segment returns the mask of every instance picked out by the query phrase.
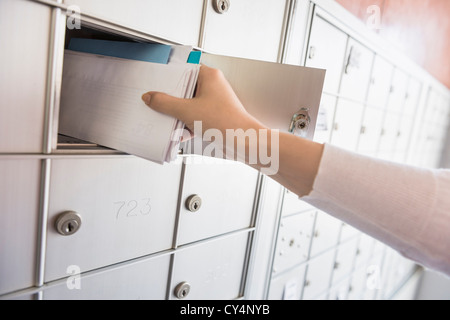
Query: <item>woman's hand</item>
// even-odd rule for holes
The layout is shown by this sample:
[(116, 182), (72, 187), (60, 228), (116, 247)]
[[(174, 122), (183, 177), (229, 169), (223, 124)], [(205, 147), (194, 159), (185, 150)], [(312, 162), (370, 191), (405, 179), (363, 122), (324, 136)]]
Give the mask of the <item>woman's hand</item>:
[(194, 131), (194, 121), (202, 121), (202, 128), (203, 132), (209, 129), (219, 129), (225, 137), (226, 129), (243, 129), (244, 131), (250, 128), (257, 130), (265, 127), (254, 118), (246, 111), (221, 71), (202, 65), (199, 73), (195, 98), (189, 99), (176, 98), (160, 92), (148, 92), (142, 96), (143, 101), (151, 108), (156, 111), (164, 113), (183, 121), (188, 129)]

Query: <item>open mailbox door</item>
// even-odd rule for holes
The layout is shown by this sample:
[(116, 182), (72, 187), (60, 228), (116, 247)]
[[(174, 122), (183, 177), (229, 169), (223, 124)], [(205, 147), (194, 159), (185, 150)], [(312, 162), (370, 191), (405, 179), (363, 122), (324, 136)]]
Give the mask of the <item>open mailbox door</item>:
[(265, 125), (272, 129), (278, 129), (282, 132), (290, 132), (308, 139), (313, 139), (322, 92), (325, 74), (325, 70), (275, 63), (202, 53), (201, 63), (222, 71), (247, 111)]
[[(59, 125), (59, 133), (82, 140), (91, 142), (160, 163), (169, 162), (175, 159), (178, 153), (181, 136), (179, 129), (183, 127), (179, 121), (151, 110), (141, 100), (141, 95), (148, 91), (160, 91), (186, 98), (192, 97), (196, 83), (199, 66), (188, 63), (159, 64), (77, 52), (67, 51), (65, 57), (61, 98)], [(249, 113), (270, 128), (293, 133), (308, 139), (313, 138), (325, 74), (324, 70), (223, 56), (203, 53), (201, 63), (222, 70), (241, 101)], [(195, 153), (189, 148), (183, 148), (184, 153)]]

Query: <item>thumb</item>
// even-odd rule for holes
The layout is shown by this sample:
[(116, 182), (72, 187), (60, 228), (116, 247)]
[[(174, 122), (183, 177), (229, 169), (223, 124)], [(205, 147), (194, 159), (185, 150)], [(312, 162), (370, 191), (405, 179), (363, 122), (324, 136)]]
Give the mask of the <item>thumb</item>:
[(159, 112), (169, 115), (178, 119), (183, 120), (184, 116), (184, 111), (187, 109), (186, 106), (190, 101), (187, 99), (178, 98), (159, 92), (149, 92), (142, 95), (142, 100), (152, 109)]

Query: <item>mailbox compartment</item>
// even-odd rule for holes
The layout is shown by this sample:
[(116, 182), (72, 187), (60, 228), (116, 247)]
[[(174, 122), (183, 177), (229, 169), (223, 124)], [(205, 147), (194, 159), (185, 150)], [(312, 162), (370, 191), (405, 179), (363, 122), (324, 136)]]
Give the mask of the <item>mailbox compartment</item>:
[(273, 270), (273, 274), (277, 274), (289, 268), (291, 268), (307, 260), (309, 256), (309, 252), (312, 235), (315, 216), (315, 210), (283, 218), (281, 221), (278, 233), (277, 248), (276, 246)]
[[(238, 298), (242, 296), (241, 285), (246, 273), (246, 260), (247, 260), (249, 233), (245, 232), (221, 238), (217, 238), (210, 241), (180, 250), (175, 253), (172, 274), (172, 285), (170, 289), (170, 299), (178, 299), (180, 293), (185, 300), (226, 300)], [(179, 292), (181, 287), (187, 290), (183, 293)]]
[(288, 2), (284, 0), (278, 1), (269, 0), (223, 1), (228, 4), (225, 11), (218, 11), (215, 2), (218, 3), (221, 1), (213, 0), (211, 1), (206, 1), (207, 11), (205, 27), (203, 48), (209, 52), (231, 56), (276, 62), (279, 54), (280, 48), (286, 9)]
[[(258, 172), (242, 163), (216, 159), (212, 159), (193, 157), (191, 163), (186, 165), (184, 172), (177, 243), (181, 245), (241, 229), (252, 227), (253, 208), (257, 189)], [(199, 200), (198, 207), (189, 207), (189, 202), (193, 196), (197, 196)]]
[(40, 194), (41, 161), (37, 160), (20, 160), (0, 160), (0, 241), (1, 245), (0, 254), (0, 294), (6, 293), (33, 286), (35, 281), (35, 273), (37, 240)]
[(78, 275), (74, 273), (76, 266), (68, 269), (69, 278), (56, 284), (50, 284), (43, 292), (43, 300), (162, 300), (166, 298), (167, 287), (170, 262), (170, 255), (164, 255), (164, 256), (135, 261), (122, 265), (104, 269), (91, 273)]
[(304, 282), (305, 274), (305, 265), (302, 265), (291, 270), (271, 280), (269, 292), (268, 297), (269, 300), (300, 300), (302, 294)]
[(180, 0), (163, 1), (155, 0), (129, 0), (125, 2), (121, 0), (64, 0), (64, 4), (77, 7), (71, 7), (74, 9), (79, 9), (81, 14), (94, 15), (112, 23), (153, 35), (161, 38), (165, 38), (172, 41), (197, 46), (200, 32), (203, 8), (203, 0), (192, 0), (188, 1)]
[[(52, 162), (48, 224), (47, 250), (45, 280), (51, 281), (65, 276), (67, 265), (78, 265), (82, 272), (172, 248), (181, 172), (181, 162), (170, 164), (160, 165), (134, 157), (128, 157), (89, 159), (60, 159)], [(81, 226), (77, 232), (68, 236), (60, 235), (56, 229), (55, 224), (63, 212), (72, 211), (81, 215)]]
[(2, 49), (0, 53), (0, 94), (2, 101), (0, 108), (0, 153), (40, 153), (43, 149), (44, 125), (47, 75), (50, 38), (51, 8), (32, 1), (18, 0), (1, 0), (0, 5), (0, 38), (2, 42)]

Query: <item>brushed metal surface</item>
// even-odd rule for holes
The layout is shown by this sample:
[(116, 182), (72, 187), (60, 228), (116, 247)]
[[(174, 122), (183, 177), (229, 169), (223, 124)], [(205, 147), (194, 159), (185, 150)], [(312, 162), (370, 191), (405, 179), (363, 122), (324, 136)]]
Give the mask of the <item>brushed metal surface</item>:
[[(168, 249), (172, 247), (181, 171), (181, 162), (161, 166), (139, 158), (130, 157), (115, 159), (69, 159), (53, 160), (50, 190), (45, 277), (46, 282), (67, 276), (66, 270), (69, 265), (78, 265), (83, 272)], [(77, 233), (67, 237), (60, 235), (54, 227), (55, 220), (60, 213), (72, 209), (83, 217), (83, 225)]]
[(36, 257), (39, 201), (40, 171), (41, 167), (40, 160), (0, 160), (0, 267), (0, 294), (26, 288), (34, 285), (35, 277), (35, 267)]
[(220, 69), (228, 80), (247, 111), (268, 127), (282, 131), (287, 132), (291, 122), (292, 116), (302, 108), (309, 108), (311, 123), (306, 138), (311, 139), (313, 138), (322, 91), (325, 70), (309, 68), (252, 60), (208, 54), (202, 54), (202, 63), (208, 66)]
[(48, 53), (51, 17), (51, 8), (30, 1), (20, 0), (1, 0), (0, 5), (0, 37), (2, 45), (0, 52), (0, 96), (2, 100), (0, 107), (0, 153), (23, 152), (41, 152), (43, 147), (44, 122)]
[(214, 299), (226, 300), (238, 298), (240, 295), (240, 287), (242, 279), (245, 274), (245, 262), (249, 233), (239, 233), (239, 234), (215, 240), (175, 253), (174, 262), (171, 293), (170, 298), (177, 299), (174, 293), (175, 287), (180, 283), (186, 281), (190, 283), (190, 290), (189, 295), (184, 298), (184, 300), (197, 299), (207, 300)]

